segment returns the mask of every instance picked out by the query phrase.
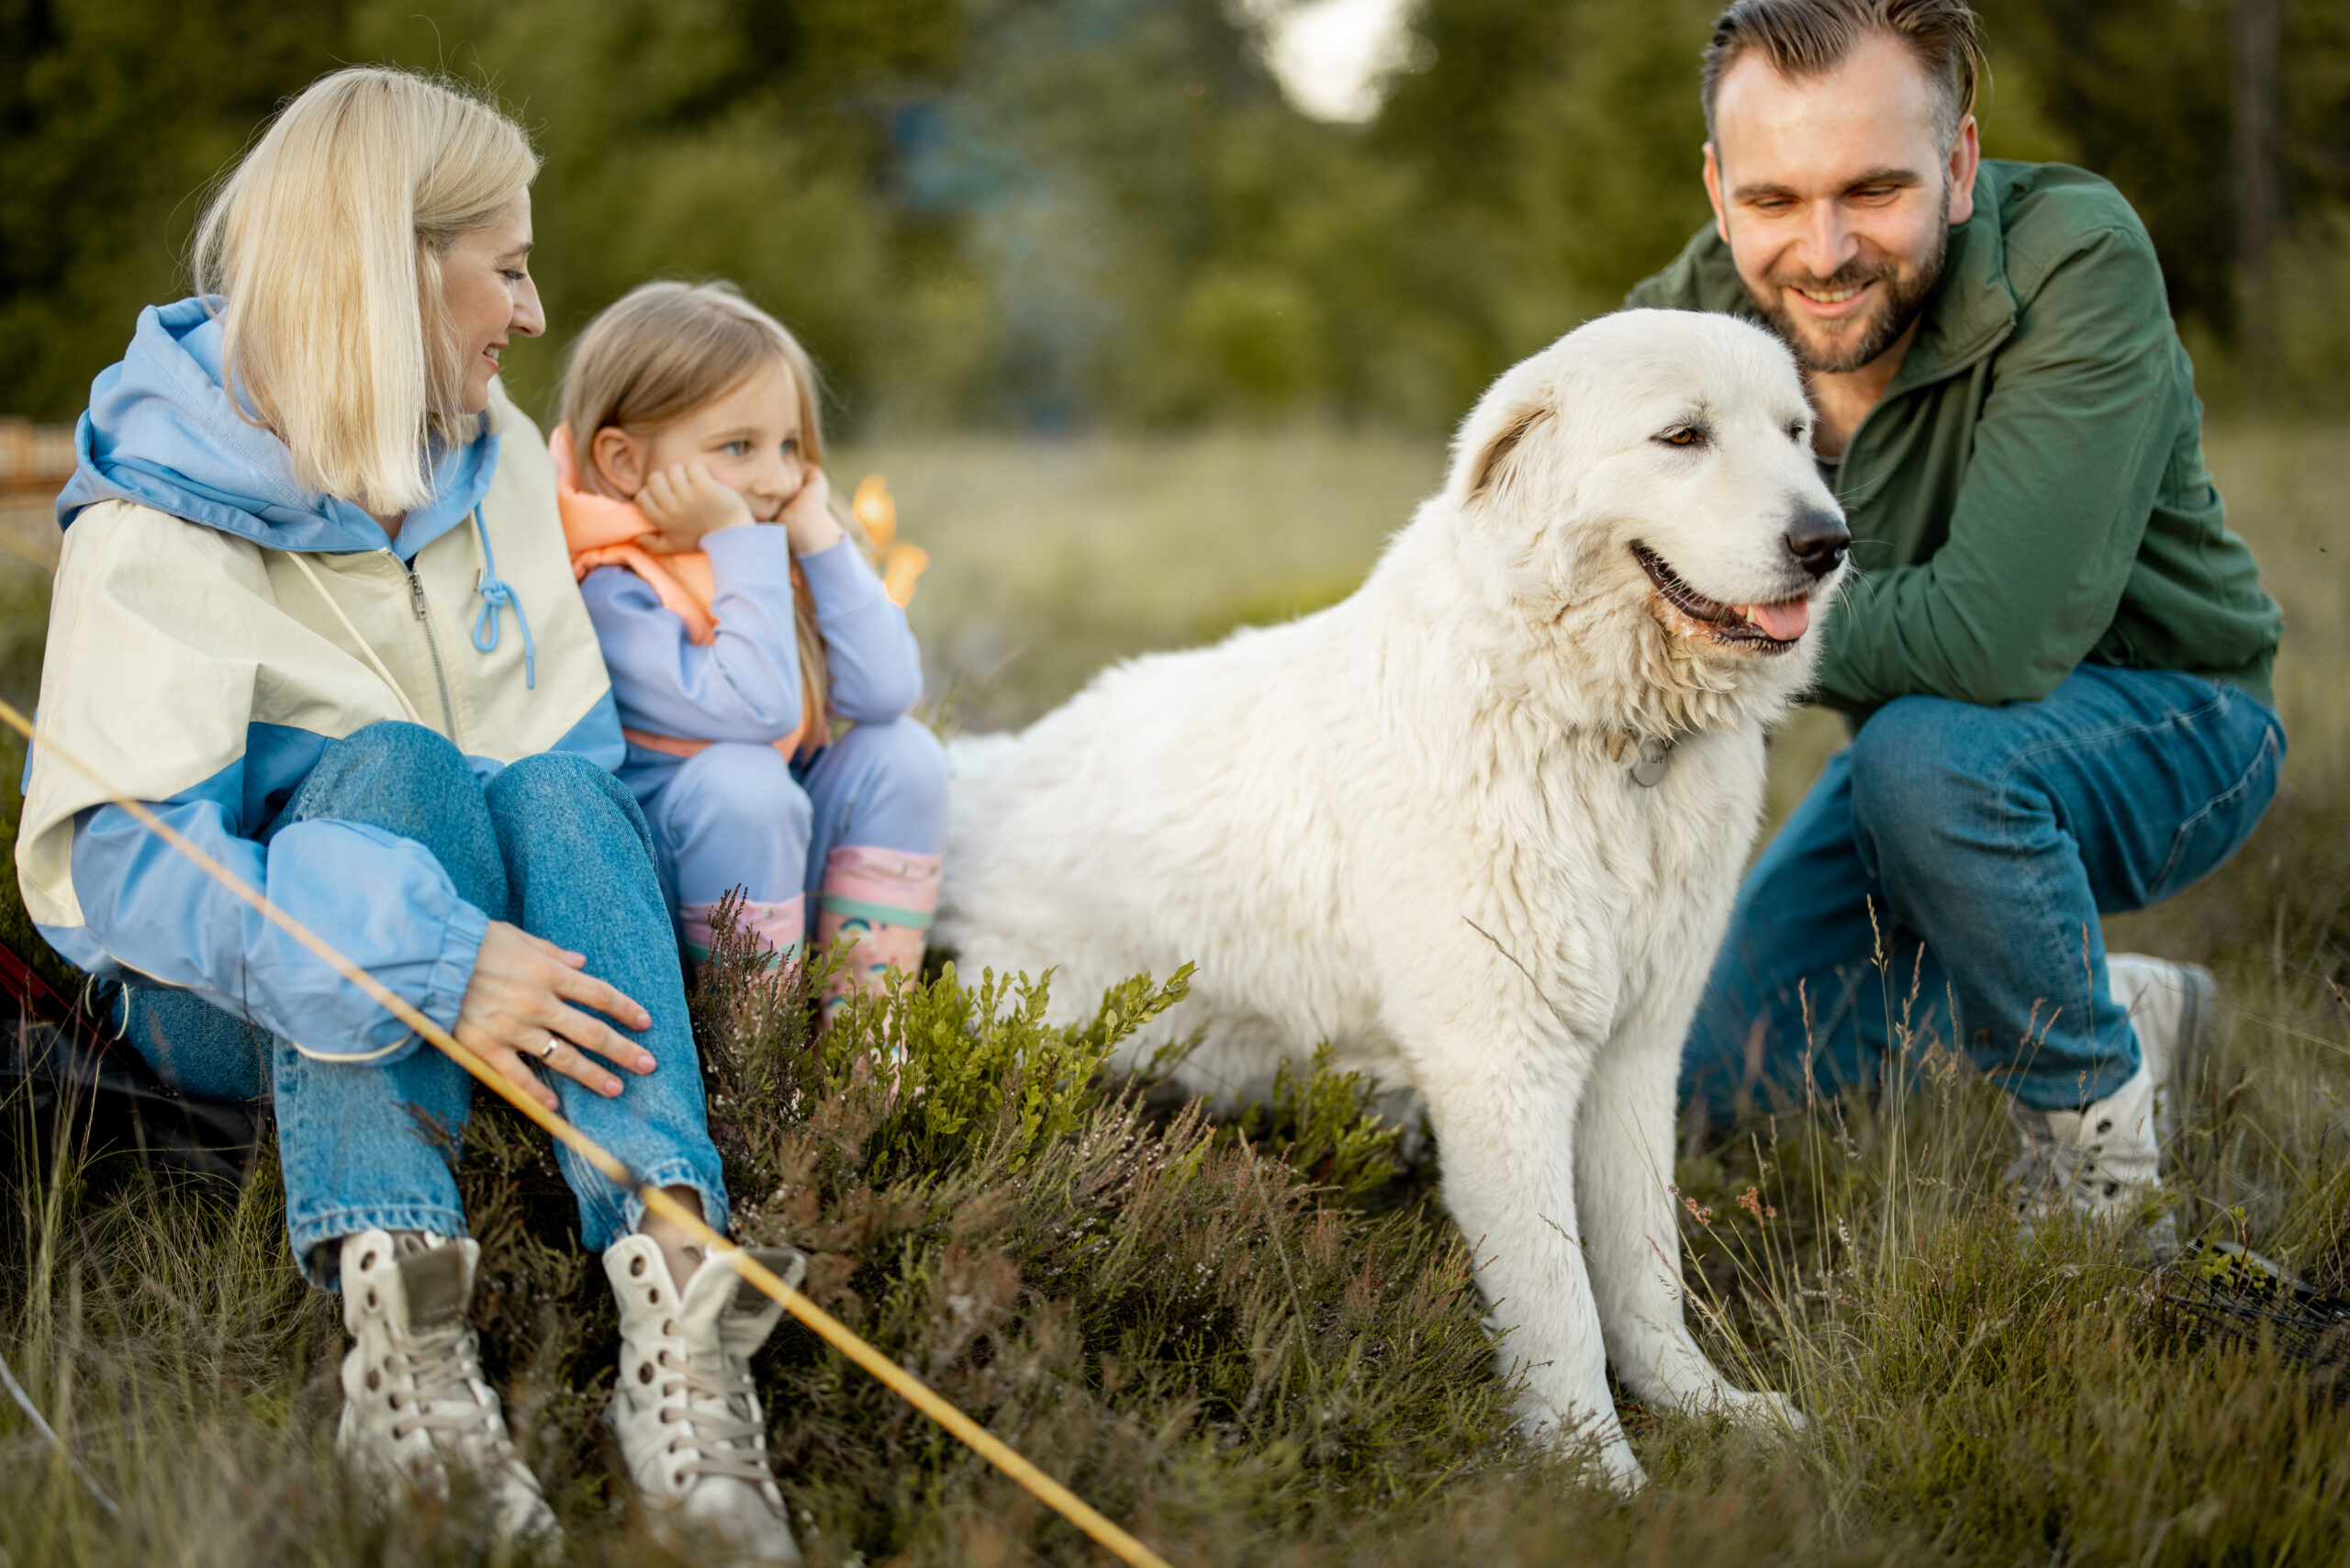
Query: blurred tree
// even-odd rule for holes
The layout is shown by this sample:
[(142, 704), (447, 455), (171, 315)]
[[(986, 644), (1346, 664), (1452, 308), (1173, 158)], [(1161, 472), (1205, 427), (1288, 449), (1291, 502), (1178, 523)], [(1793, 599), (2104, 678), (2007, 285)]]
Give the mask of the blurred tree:
[(85, 402), (91, 376), (119, 355), (139, 306), (182, 294), (180, 257), (201, 206), (193, 195), (222, 171), (285, 93), (337, 63), (346, 8), (337, 0), (289, 7), (268, 0), (0, 0), (0, 410), (54, 420), (69, 418)]
[(1649, 0), (1645, 5), (1557, 5), (1530, 0), (1426, 0), (1416, 18), (1431, 64), (1399, 80), (1372, 135), (1382, 156), (1415, 169), (1423, 217), (1414, 225), (1410, 275), (1417, 288), (1442, 301), (1462, 332), (1446, 399), (1460, 409), (1496, 371), (1595, 312), (1613, 308), (1632, 283), (1666, 263), (1709, 212), (1698, 176), (1704, 127), (1696, 95), (1696, 62), (1718, 6), (1715, 0)]
[(908, 163), (908, 180), (972, 216), (972, 252), (994, 284), (1003, 327), (992, 412), (1049, 428), (1122, 415), (1148, 421), (1197, 416), (1214, 406), (1245, 415), (1275, 410), (1325, 390), (1324, 324), (1305, 275), (1281, 256), (1282, 233), (1315, 176), (1315, 152), (1335, 135), (1290, 111), (1218, 0), (970, 0), (971, 40), (961, 77)]
[[(2066, 145), (2062, 155), (2114, 181), (2144, 218), (2161, 254), (2174, 313), (2199, 338), (2232, 337), (2245, 301), (2239, 282), (2248, 246), (2264, 254), (2309, 235), (2332, 249), (2338, 216), (2350, 208), (2350, 10), (2338, 0), (2251, 0), (2276, 51), (2270, 72), (2255, 73), (2250, 90), (2274, 95), (2268, 104), (2247, 106), (2266, 145), (2247, 148), (2238, 129), (2232, 84), (2231, 18), (2240, 0), (1975, 0), (1986, 19), (1995, 72), (1994, 109), (2015, 89), (2035, 99), (2031, 117), (2058, 130)], [(2337, 293), (2326, 300), (2273, 302), (2288, 314), (2336, 315), (2350, 300)], [(2250, 239), (2237, 225), (2247, 201), (2259, 208)], [(2264, 297), (2282, 283), (2266, 274), (2252, 283)], [(2255, 255), (2255, 270), (2269, 275), (2272, 264)]]
[[(977, 422), (1045, 428), (1289, 418), (1309, 410), (1432, 426), (1454, 420), (1497, 369), (1618, 298), (1705, 221), (1695, 66), (1718, 0), (1418, 0), (1415, 43), (1370, 126), (1324, 126), (1296, 113), (1265, 72), (1250, 26), (1268, 0), (330, 0), (291, 7), (252, 0), (0, 0), (0, 410), (68, 418), (144, 304), (179, 292), (176, 263), (206, 185), (283, 99), (339, 62), (385, 60), (485, 83), (531, 126), (548, 159), (534, 196), (551, 341), (510, 355), (509, 381), (529, 406), (547, 406), (565, 337), (610, 299), (648, 275), (731, 275), (801, 332), (828, 371), (845, 424), (866, 430)], [(2230, 5), (2272, 5), (2278, 48), (2264, 166), (2274, 166), (2268, 302), (2281, 381), (2313, 395), (2350, 396), (2350, 8), (2338, 0), (1983, 0), (1995, 73), (1982, 111), (1994, 154), (2075, 161), (2114, 178), (2148, 220), (2190, 341), (2209, 346), (2235, 330), (2243, 299), (2228, 49)]]
[(550, 343), (515, 354), (509, 380), (528, 404), (552, 405), (563, 342), (600, 307), (647, 276), (730, 276), (802, 334), (851, 412), (868, 416), (893, 380), (911, 379), (907, 360), (957, 330), (969, 288), (934, 216), (902, 209), (887, 199), (892, 164), (891, 110), (910, 95), (939, 89), (956, 62), (963, 24), (954, 0), (443, 0), (424, 17), (410, 0), (362, 0), (351, 37), (357, 56), (484, 80), (532, 128), (547, 159), (532, 199), (541, 244), (533, 262), (551, 316)]

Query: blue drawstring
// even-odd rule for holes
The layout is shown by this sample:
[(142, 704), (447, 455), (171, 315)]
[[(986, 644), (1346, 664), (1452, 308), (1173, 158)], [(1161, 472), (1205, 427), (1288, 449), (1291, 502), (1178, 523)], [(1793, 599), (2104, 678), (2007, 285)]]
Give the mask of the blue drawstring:
[(526, 689), (535, 690), (534, 644), (527, 618), (513, 590), (498, 577), (479, 505), (472, 513), (485, 564), (477, 575), (476, 592), (484, 602), (471, 634), (476, 651), (487, 655), (498, 646), (501, 632), (498, 610), (512, 608), (525, 641)]

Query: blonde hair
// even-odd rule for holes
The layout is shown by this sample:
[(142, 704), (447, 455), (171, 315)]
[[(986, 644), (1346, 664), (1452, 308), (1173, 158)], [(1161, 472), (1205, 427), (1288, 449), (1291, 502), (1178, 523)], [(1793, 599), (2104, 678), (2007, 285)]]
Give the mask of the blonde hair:
[[(821, 422), (822, 385), (813, 361), (793, 334), (729, 282), (643, 284), (594, 317), (570, 348), (562, 390), (560, 418), (570, 432), (583, 485), (610, 494), (593, 453), (596, 433), (609, 426), (644, 439), (725, 396), (755, 375), (771, 371), (784, 374), (796, 398), (801, 456), (814, 468), (826, 465)], [(823, 721), (829, 683), (824, 646), (805, 578), (794, 571), (795, 632), (801, 674), (803, 714), (811, 724)], [(863, 532), (834, 494), (831, 510), (852, 542), (863, 547)]]
[(452, 83), (372, 66), (339, 71), (314, 83), (284, 109), (210, 201), (196, 233), (194, 271), (199, 292), (223, 296), (223, 377), (246, 416), (277, 434), (290, 450), (296, 482), (379, 513), (406, 512), (431, 496), (430, 453), (472, 440), (478, 422), (462, 409), (463, 374), (443, 310), (441, 257), (457, 238), (487, 225), (534, 177), (540, 162), (522, 129), (495, 108)]

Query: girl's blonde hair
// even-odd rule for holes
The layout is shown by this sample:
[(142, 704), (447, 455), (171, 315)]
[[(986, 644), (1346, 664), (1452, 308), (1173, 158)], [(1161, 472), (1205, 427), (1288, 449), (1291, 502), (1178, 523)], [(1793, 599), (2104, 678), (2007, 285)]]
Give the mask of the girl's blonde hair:
[(320, 78), (285, 107), (211, 200), (196, 232), (194, 270), (198, 291), (223, 296), (223, 377), (249, 416), (285, 441), (298, 484), (383, 514), (407, 511), (431, 496), (431, 450), (464, 444), (478, 427), (462, 409), (463, 369), (446, 323), (440, 259), (457, 238), (486, 226), (536, 176), (539, 160), (522, 129), (495, 108), (453, 84), (392, 69), (354, 67)]
[[(705, 407), (765, 370), (783, 373), (797, 402), (800, 455), (813, 468), (826, 465), (821, 422), (822, 385), (811, 357), (788, 329), (723, 280), (697, 285), (664, 280), (642, 285), (597, 315), (569, 350), (559, 419), (569, 429), (582, 484), (605, 494), (612, 493), (593, 455), (595, 435), (609, 426), (643, 439)], [(814, 724), (823, 723), (829, 685), (824, 646), (805, 580), (795, 571), (795, 629), (802, 682), (802, 713)], [(834, 495), (832, 510), (852, 541), (861, 548), (864, 533)]]

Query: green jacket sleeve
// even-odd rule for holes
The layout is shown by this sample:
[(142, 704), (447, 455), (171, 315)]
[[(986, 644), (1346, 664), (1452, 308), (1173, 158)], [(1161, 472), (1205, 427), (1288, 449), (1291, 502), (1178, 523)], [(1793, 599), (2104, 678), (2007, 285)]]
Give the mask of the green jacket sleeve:
[(2088, 233), (2046, 273), (1992, 364), (1989, 386), (1942, 545), (1920, 563), (1860, 575), (1827, 622), (1817, 696), (1831, 707), (1866, 710), (1908, 694), (1932, 694), (1985, 705), (2045, 697), (2089, 652), (2114, 620), (2161, 482), (2181, 395), (2171, 364), (2172, 336), (2159, 266), (2143, 232), (2119, 226)]

